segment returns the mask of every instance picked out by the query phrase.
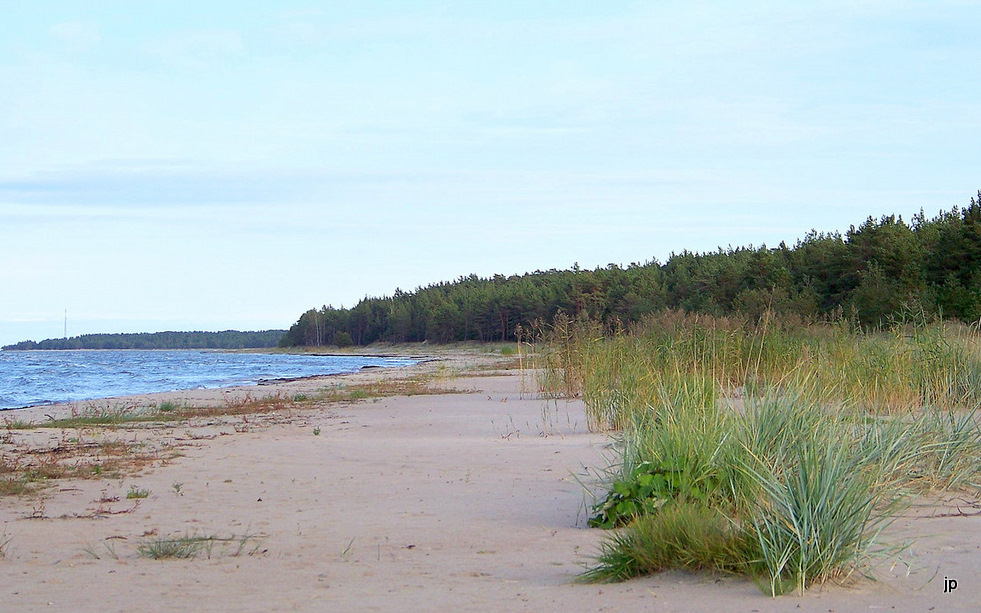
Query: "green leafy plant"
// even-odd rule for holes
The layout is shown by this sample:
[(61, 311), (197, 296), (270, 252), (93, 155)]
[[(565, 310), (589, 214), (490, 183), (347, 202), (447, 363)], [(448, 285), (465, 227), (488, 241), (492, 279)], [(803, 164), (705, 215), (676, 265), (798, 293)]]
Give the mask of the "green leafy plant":
[[(593, 507), (594, 515), (588, 521), (588, 526), (609, 529), (623, 526), (639, 516), (655, 512), (667, 502), (676, 499), (682, 491), (684, 477), (681, 470), (665, 468), (652, 462), (646, 461), (639, 464), (626, 478), (614, 482), (607, 496)], [(711, 488), (717, 485), (717, 480), (713, 480), (689, 491), (693, 498), (705, 500)]]

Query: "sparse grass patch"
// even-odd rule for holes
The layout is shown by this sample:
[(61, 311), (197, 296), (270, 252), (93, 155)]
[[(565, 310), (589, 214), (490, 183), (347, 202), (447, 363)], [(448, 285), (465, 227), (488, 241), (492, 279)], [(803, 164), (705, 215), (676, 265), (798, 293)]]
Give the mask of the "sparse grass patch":
[(3, 423), (3, 427), (9, 431), (16, 430), (34, 429), (36, 426), (31, 422), (19, 419), (15, 419), (8, 417), (4, 417)]
[(253, 555), (261, 553), (261, 539), (254, 535), (248, 534), (239, 536), (233, 535), (228, 537), (210, 536), (200, 536), (187, 534), (176, 538), (160, 538), (144, 542), (136, 549), (139, 556), (155, 560), (178, 559), (193, 559), (204, 554), (207, 558), (228, 556)]
[(156, 411), (160, 413), (168, 413), (178, 411), (185, 405), (172, 401), (167, 400), (159, 403), (156, 408)]
[(74, 411), (71, 417), (38, 423), (35, 427), (70, 429), (75, 429), (89, 427), (109, 427), (120, 426), (132, 423), (161, 420), (154, 410), (135, 406), (128, 405), (124, 406), (108, 407), (102, 408), (93, 406), (81, 411)]
[(139, 488), (135, 485), (131, 485), (129, 490), (126, 495), (126, 499), (143, 499), (148, 498), (151, 493), (149, 489)]
[(107, 556), (113, 559), (119, 559), (119, 555), (116, 553), (114, 542), (110, 540), (105, 540), (102, 544), (105, 551), (103, 552), (93, 544), (89, 543), (83, 548), (83, 552), (90, 557), (96, 560), (100, 560), (103, 556)]
[(20, 468), (20, 462), (11, 456), (4, 454), (0, 454), (0, 497), (8, 495), (23, 495), (29, 493), (31, 489)]
[(241, 399), (227, 398), (223, 404), (212, 406), (194, 406), (166, 400), (155, 406), (141, 407), (132, 405), (101, 407), (92, 405), (81, 409), (74, 409), (70, 417), (34, 423), (20, 420), (7, 420), (4, 425), (8, 430), (44, 428), (72, 429), (91, 428), (118, 428), (153, 423), (185, 421), (193, 418), (258, 414), (282, 411), (289, 411), (311, 403), (311, 399), (302, 394), (292, 397), (279, 393), (256, 397), (250, 393)]
[(12, 477), (0, 477), (0, 497), (11, 495), (25, 495), (31, 492), (32, 488), (25, 480)]
[(384, 397), (464, 393), (464, 390), (434, 384), (431, 376), (420, 375), (406, 378), (383, 379), (378, 381), (348, 385), (343, 385), (327, 388), (321, 391), (320, 398), (323, 402), (334, 403), (354, 402), (371, 398), (380, 398)]
[(77, 438), (69, 439), (64, 438), (52, 446), (43, 446), (17, 449), (12, 453), (0, 456), (0, 495), (21, 495), (28, 494), (57, 480), (78, 478), (87, 479), (109, 477), (116, 478), (125, 473), (137, 472), (160, 459), (155, 451), (148, 449), (141, 443), (117, 440), (83, 441)]
[(156, 560), (165, 559), (182, 559), (195, 558), (208, 541), (206, 538), (185, 536), (180, 538), (170, 539), (156, 539), (145, 543), (139, 546), (137, 551), (140, 556)]
[(288, 412), (300, 408), (299, 403), (289, 396), (280, 392), (257, 397), (248, 392), (244, 398), (238, 399), (226, 398), (223, 404), (215, 406), (182, 406), (173, 413), (179, 418), (184, 419), (259, 414), (264, 414), (276, 412)]

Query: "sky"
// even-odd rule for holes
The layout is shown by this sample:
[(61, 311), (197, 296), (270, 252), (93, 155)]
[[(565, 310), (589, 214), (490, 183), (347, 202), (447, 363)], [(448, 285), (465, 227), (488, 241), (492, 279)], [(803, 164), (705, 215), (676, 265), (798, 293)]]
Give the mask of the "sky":
[(664, 261), (673, 253), (796, 242), (811, 230), (844, 232), (871, 216), (936, 214), (968, 203), (981, 187), (981, 2), (964, 0), (765, 2), (566, 0), (507, 1), (88, 1), (0, 0), (0, 344), (88, 333), (287, 328), (309, 308), (352, 306), (366, 296), (381, 296), (462, 277)]

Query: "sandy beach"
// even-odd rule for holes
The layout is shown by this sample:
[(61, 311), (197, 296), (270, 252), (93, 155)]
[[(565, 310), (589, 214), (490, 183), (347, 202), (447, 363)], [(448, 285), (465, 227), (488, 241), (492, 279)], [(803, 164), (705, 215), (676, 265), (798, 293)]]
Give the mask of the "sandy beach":
[[(587, 432), (582, 403), (539, 399), (533, 376), (516, 369), (513, 358), (472, 353), (449, 354), (416, 367), (365, 371), (357, 374), (244, 388), (182, 392), (100, 401), (105, 408), (166, 402), (219, 406), (272, 395), (282, 398), (311, 397), (324, 388), (423, 376), (440, 393), (369, 397), (352, 402), (308, 403), (260, 413), (201, 417), (178, 423), (142, 424), (113, 429), (0, 429), (4, 457), (24, 456), (75, 444), (124, 443), (143, 450), (145, 461), (137, 468), (101, 478), (64, 479), (31, 495), (0, 497), (0, 610), (129, 611), (231, 610), (246, 611), (438, 611), (442, 610), (567, 611), (655, 610), (660, 611), (976, 611), (981, 600), (981, 514), (968, 500), (923, 501), (888, 529), (887, 542), (912, 544), (874, 569), (876, 581), (854, 576), (849, 581), (772, 599), (746, 579), (710, 574), (665, 573), (619, 584), (583, 585), (573, 582), (602, 542), (604, 532), (585, 528), (587, 500), (582, 482), (607, 465), (609, 436)], [(192, 559), (150, 559), (139, 552), (158, 540), (183, 537), (203, 538), (207, 545)], [(41, 421), (78, 412), (81, 405), (17, 410), (3, 418)]]

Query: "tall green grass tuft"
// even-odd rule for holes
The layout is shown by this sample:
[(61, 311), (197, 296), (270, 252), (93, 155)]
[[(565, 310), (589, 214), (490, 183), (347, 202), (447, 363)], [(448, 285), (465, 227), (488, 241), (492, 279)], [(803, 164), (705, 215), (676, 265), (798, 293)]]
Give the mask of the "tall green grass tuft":
[(658, 513), (640, 517), (623, 530), (614, 533), (603, 543), (597, 564), (579, 577), (581, 582), (615, 582), (668, 569), (705, 570), (724, 572), (743, 572), (748, 568), (745, 553), (749, 547), (746, 541), (748, 534), (718, 509), (700, 502), (676, 501), (663, 507)]
[[(873, 550), (879, 532), (892, 516), (887, 507), (903, 500), (890, 498), (892, 478), (897, 472), (892, 464), (880, 462), (882, 458), (891, 457), (857, 445), (861, 429), (833, 414), (815, 412), (813, 407), (791, 402), (781, 403), (770, 401), (764, 410), (747, 413), (745, 452), (739, 458), (739, 468), (749, 478), (741, 504), (748, 509), (746, 527), (754, 537), (756, 569), (765, 576), (772, 596), (782, 593), (789, 584), (803, 590), (812, 583), (846, 576), (860, 566)], [(780, 404), (789, 416), (771, 425), (764, 420)]]

